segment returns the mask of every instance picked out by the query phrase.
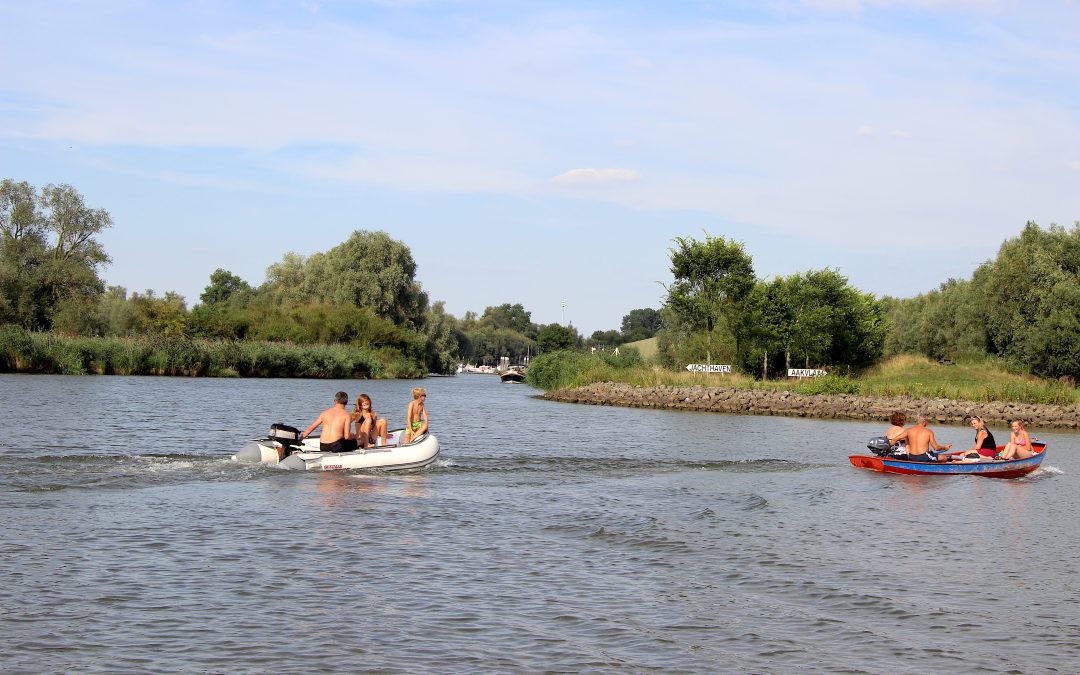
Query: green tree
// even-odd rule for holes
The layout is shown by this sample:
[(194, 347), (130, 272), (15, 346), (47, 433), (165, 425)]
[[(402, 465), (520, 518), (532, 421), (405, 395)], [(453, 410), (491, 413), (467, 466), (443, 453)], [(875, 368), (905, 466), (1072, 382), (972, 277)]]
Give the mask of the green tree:
[(157, 297), (152, 289), (147, 289), (144, 294), (133, 293), (130, 300), (136, 311), (135, 333), (152, 333), (167, 336), (185, 336), (188, 332), (188, 314), (183, 297), (173, 291), (168, 292), (162, 297)]
[(259, 297), (280, 306), (288, 306), (305, 303), (311, 299), (304, 294), (307, 264), (307, 258), (292, 251), (284, 254), (281, 260), (269, 266), (266, 271), (266, 281), (258, 290)]
[[(1068, 230), (1055, 224), (1044, 230), (1030, 221), (1019, 236), (1003, 243), (995, 260), (980, 267), (973, 278), (974, 295), (984, 310), (991, 351), (1031, 370), (1034, 374), (1053, 377), (1062, 376), (1080, 377), (1080, 371), (1072, 369), (1072, 354), (1080, 350), (1080, 333), (1069, 334), (1067, 326), (1080, 319), (1080, 307), (1070, 303), (1080, 282), (1080, 223)], [(1047, 335), (1055, 336), (1059, 341), (1051, 348)]]
[[(747, 299), (748, 323), (751, 327), (749, 337), (753, 345), (744, 362), (744, 366), (751, 372), (758, 372), (759, 366), (762, 379), (767, 379), (771, 372), (777, 372), (780, 366), (787, 368), (790, 361), (791, 330), (794, 323), (794, 309), (789, 293), (790, 287), (786, 280), (778, 276), (768, 282), (758, 282)], [(777, 354), (784, 354), (784, 361), (781, 365), (777, 360)]]
[(452, 373), (459, 359), (456, 321), (453, 316), (445, 312), (444, 302), (436, 301), (427, 314), (424, 331), (424, 335), (426, 339), (426, 364), (429, 372), (438, 373)]
[(352, 305), (371, 308), (377, 315), (389, 319), (399, 326), (419, 330), (422, 326), (429, 298), (415, 279), (416, 265), (408, 247), (385, 233), (359, 230), (353, 232), (349, 239), (324, 254), (315, 254), (307, 259), (303, 277), (304, 295), (313, 300), (332, 305)]
[(619, 331), (614, 330), (602, 331), (593, 331), (591, 336), (585, 342), (585, 347), (601, 347), (605, 348), (618, 346), (623, 343), (623, 334)]
[(17, 183), (5, 178), (0, 184), (0, 271), (0, 322), (20, 324), (28, 328), (39, 327), (46, 322), (45, 309), (38, 301), (40, 281), (40, 268), (46, 256), (47, 243), (44, 223), (37, 213), (37, 190), (25, 181)]
[(513, 304), (505, 303), (495, 307), (487, 307), (478, 322), (495, 328), (504, 328), (516, 331), (532, 339), (536, 337), (538, 328), (531, 322), (531, 313), (525, 310), (521, 303)]
[(641, 308), (632, 310), (622, 318), (621, 329), (623, 342), (633, 342), (654, 337), (663, 325), (660, 311), (650, 308)]
[[(737, 353), (742, 346), (741, 342), (749, 328), (746, 323), (745, 302), (756, 281), (751, 258), (746, 252), (742, 243), (711, 236), (706, 232), (704, 242), (690, 238), (675, 238), (676, 247), (671, 250), (671, 271), (675, 279), (668, 288), (667, 307), (676, 326), (671, 326), (674, 333), (683, 333), (685, 345), (691, 334), (698, 333), (702, 338), (693, 340), (702, 350), (701, 356), (711, 363), (715, 350), (730, 339), (733, 350)], [(670, 340), (661, 343), (673, 344)]]
[(538, 334), (537, 343), (538, 349), (541, 354), (545, 354), (557, 351), (574, 349), (581, 341), (580, 334), (572, 326), (568, 327), (553, 323), (543, 327)]
[(69, 185), (46, 185), (39, 194), (26, 182), (19, 183), (6, 179), (0, 183), (0, 285), (0, 318), (34, 329), (49, 329), (56, 313), (66, 305), (69, 315), (87, 311), (105, 290), (97, 271), (110, 260), (95, 236), (113, 224), (107, 210), (88, 208), (82, 196)]
[(250, 299), (252, 292), (252, 288), (246, 281), (224, 269), (218, 268), (210, 275), (210, 283), (205, 287), (204, 291), (200, 296), (201, 303), (208, 305), (219, 305), (231, 300), (238, 301), (242, 304)]
[(41, 191), (40, 210), (52, 244), (47, 256), (43, 271), (43, 282), (54, 306), (64, 300), (87, 300), (100, 297), (104, 291), (104, 285), (98, 274), (98, 268), (111, 261), (95, 236), (113, 225), (111, 217), (105, 209), (92, 209), (87, 207), (82, 196), (69, 185), (48, 185)]

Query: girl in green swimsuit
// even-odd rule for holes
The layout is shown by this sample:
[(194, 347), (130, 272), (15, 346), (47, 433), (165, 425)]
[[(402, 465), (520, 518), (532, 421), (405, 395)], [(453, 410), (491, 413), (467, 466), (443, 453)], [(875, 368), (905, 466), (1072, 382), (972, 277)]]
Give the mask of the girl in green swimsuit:
[(412, 390), (413, 399), (408, 406), (407, 415), (407, 427), (405, 437), (405, 442), (409, 443), (415, 438), (427, 433), (428, 429), (428, 419), (425, 406), (426, 392), (424, 388), (417, 387)]

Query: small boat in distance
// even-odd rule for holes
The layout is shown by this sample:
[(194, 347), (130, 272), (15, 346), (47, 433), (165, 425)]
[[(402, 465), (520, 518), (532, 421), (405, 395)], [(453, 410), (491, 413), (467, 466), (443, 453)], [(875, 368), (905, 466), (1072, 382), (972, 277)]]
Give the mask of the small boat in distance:
[[(1046, 443), (1033, 442), (1032, 447), (1034, 454), (1027, 459), (1000, 460), (933, 462), (924, 462), (910, 461), (899, 456), (881, 455), (877, 456), (859, 455), (849, 455), (849, 461), (853, 467), (891, 474), (920, 475), (976, 475), (986, 477), (1008, 479), (1020, 477), (1037, 470), (1046, 455)], [(1004, 446), (999, 446), (998, 451), (1004, 450)]]
[(509, 366), (508, 368), (500, 372), (500, 377), (502, 382), (519, 383), (523, 382), (525, 377), (526, 369), (524, 366)]
[(459, 374), (498, 374), (498, 370), (493, 366), (481, 365), (483, 366), (477, 366), (470, 364), (459, 364), (456, 372)]

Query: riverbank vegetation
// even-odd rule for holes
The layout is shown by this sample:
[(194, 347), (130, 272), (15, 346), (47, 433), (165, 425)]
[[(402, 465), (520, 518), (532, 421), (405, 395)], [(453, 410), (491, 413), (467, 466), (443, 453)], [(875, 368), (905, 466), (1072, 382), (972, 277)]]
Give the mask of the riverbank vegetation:
[[(1080, 227), (1043, 229), (1029, 222), (1019, 237), (1005, 241), (996, 259), (980, 265), (970, 281), (948, 280), (939, 290), (910, 299), (878, 298), (855, 289), (835, 270), (814, 270), (768, 280), (756, 279), (751, 258), (740, 243), (706, 235), (703, 241), (678, 237), (671, 252), (673, 277), (662, 312), (654, 367), (615, 368), (607, 363), (547, 355), (561, 363), (534, 362), (531, 384), (550, 390), (608, 380), (643, 385), (694, 385), (721, 382), (743, 389), (785, 389), (804, 394), (812, 393), (1065, 404), (1077, 403), (1076, 378), (1080, 376)], [(693, 364), (728, 364), (734, 374), (725, 376), (685, 373), (685, 366)], [(786, 378), (791, 366), (824, 370), (829, 375), (797, 381)]]
[(53, 333), (34, 332), (15, 326), (0, 327), (0, 371), (45, 373), (75, 375), (92, 374), (243, 377), (378, 378), (420, 377), (427, 373), (419, 369), (416, 362), (392, 351), (375, 351), (350, 345), (304, 345), (258, 341), (196, 339), (182, 336), (143, 335), (126, 337), (60, 336)]
[(1023, 374), (992, 357), (969, 358), (947, 365), (922, 356), (910, 355), (892, 356), (858, 376), (828, 375), (823, 377), (764, 380), (743, 374), (711, 374), (674, 371), (646, 361), (632, 350), (617, 357), (568, 352), (545, 354), (535, 359), (527, 374), (527, 382), (546, 391), (577, 388), (600, 382), (613, 382), (648, 388), (660, 386), (687, 387), (696, 386), (791, 392), (806, 395), (845, 394), (883, 398), (946, 399), (963, 401), (1069, 405), (1080, 404), (1080, 391), (1069, 384)]

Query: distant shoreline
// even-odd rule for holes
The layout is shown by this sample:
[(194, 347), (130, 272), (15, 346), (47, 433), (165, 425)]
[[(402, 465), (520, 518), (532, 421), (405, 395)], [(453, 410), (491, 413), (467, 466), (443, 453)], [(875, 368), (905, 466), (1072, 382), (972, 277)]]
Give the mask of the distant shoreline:
[(747, 390), (733, 388), (696, 386), (686, 387), (661, 386), (643, 387), (605, 381), (576, 388), (544, 392), (542, 399), (583, 404), (740, 414), (879, 421), (887, 426), (890, 414), (897, 411), (904, 412), (913, 423), (915, 415), (925, 413), (936, 423), (964, 425), (973, 414), (982, 417), (988, 425), (1003, 426), (1016, 417), (1026, 420), (1030, 428), (1080, 429), (1080, 406), (992, 402), (956, 401), (944, 399), (884, 398), (845, 394), (805, 395), (785, 391)]

